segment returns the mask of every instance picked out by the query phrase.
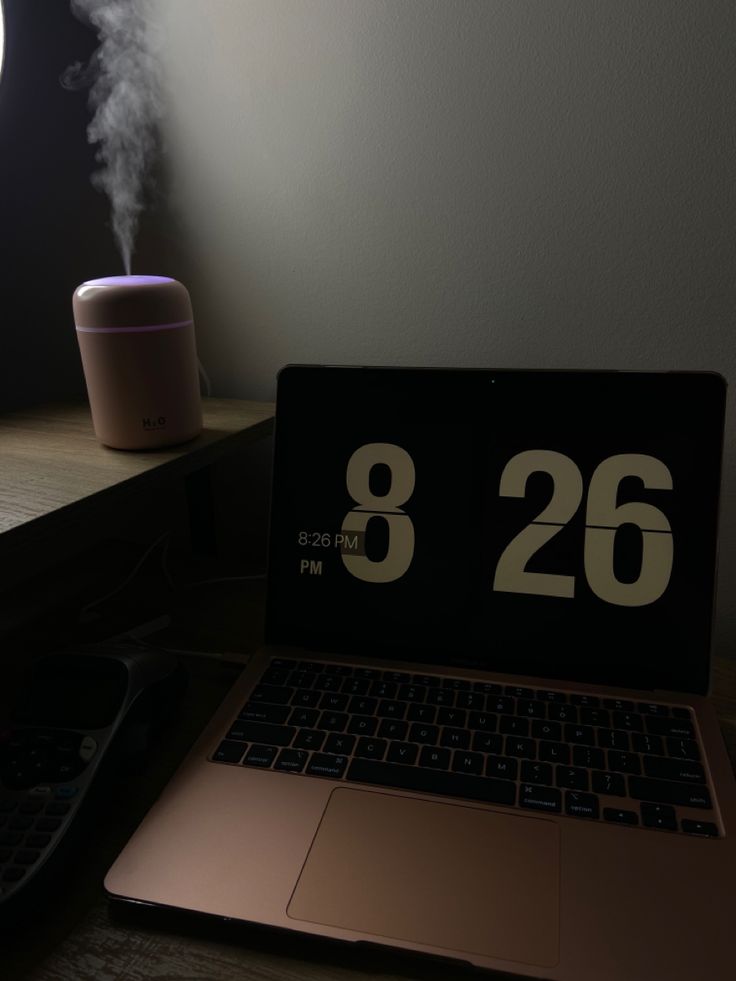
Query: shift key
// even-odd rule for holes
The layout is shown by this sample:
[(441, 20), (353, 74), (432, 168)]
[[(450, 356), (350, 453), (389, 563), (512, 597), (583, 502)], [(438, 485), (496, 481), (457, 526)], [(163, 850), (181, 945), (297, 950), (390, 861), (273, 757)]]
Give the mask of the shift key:
[(712, 808), (712, 803), (707, 787), (703, 785), (630, 776), (629, 781), (629, 795), (638, 800), (684, 806), (704, 808)]
[(238, 720), (229, 731), (227, 738), (241, 740), (249, 742), (282, 746), (288, 746), (291, 742), (296, 731), (295, 727), (291, 726), (251, 722), (244, 720)]

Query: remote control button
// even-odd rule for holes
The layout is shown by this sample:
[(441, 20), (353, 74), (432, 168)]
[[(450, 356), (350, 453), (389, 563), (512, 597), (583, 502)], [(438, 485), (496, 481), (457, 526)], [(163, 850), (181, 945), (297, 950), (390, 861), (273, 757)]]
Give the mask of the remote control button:
[(42, 798), (50, 796), (52, 792), (52, 788), (48, 785), (37, 785), (36, 787), (30, 788), (28, 792), (29, 796), (38, 797)]
[(90, 761), (97, 751), (97, 742), (90, 736), (85, 736), (82, 740), (78, 753), (79, 756), (85, 763)]
[(56, 788), (54, 795), (57, 800), (68, 800), (74, 797), (78, 792), (78, 788), (75, 786), (64, 786)]

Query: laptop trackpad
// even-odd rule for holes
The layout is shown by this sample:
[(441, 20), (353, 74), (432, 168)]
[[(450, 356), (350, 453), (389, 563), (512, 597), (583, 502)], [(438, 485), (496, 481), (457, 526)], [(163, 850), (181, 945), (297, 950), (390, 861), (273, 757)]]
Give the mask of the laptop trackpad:
[(333, 792), (286, 912), (295, 919), (339, 927), (350, 931), (541, 966), (552, 966), (558, 962), (559, 906), (559, 834), (557, 824), (548, 820), (489, 811), (470, 805), (448, 804), (341, 787)]

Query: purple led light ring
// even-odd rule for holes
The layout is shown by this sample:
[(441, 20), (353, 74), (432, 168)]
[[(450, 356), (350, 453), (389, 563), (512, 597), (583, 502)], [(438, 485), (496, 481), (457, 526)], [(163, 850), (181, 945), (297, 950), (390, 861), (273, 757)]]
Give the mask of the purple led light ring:
[(184, 327), (193, 324), (192, 319), (180, 322), (156, 325), (135, 326), (121, 327), (92, 327), (76, 326), (77, 332), (104, 333), (153, 332), (154, 331), (174, 329)]

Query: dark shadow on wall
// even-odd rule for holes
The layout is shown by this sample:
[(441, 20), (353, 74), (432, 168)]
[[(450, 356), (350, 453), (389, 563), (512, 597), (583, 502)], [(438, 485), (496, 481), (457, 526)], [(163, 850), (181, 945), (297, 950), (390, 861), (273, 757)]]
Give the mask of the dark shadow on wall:
[[(58, 81), (63, 71), (74, 62), (86, 63), (98, 43), (94, 31), (74, 18), (68, 0), (4, 0), (6, 29), (6, 59), (0, 87), (0, 411), (46, 401), (84, 397), (85, 390), (71, 311), (71, 296), (77, 285), (86, 279), (123, 273), (110, 229), (107, 198), (93, 187), (89, 178), (96, 168), (94, 147), (87, 142), (86, 129), (90, 118), (86, 91), (67, 92)], [(174, 243), (161, 193), (142, 223), (134, 271), (177, 275)]]

